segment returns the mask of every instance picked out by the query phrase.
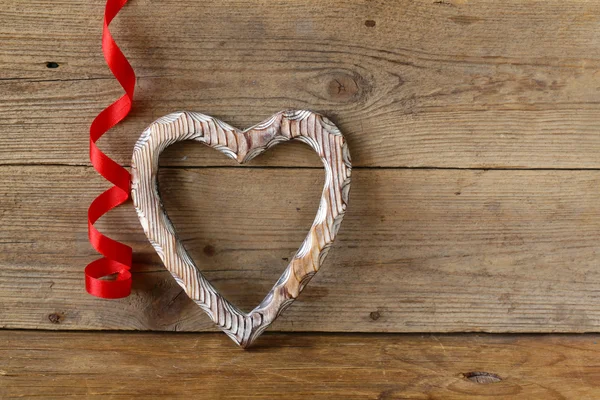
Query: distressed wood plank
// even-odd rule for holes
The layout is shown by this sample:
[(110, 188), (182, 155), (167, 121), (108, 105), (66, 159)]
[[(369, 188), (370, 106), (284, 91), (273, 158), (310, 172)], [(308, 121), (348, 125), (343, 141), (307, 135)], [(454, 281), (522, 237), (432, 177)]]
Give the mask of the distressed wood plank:
[[(600, 223), (600, 171), (503, 171), (355, 169), (348, 213), (325, 265), (297, 301), (271, 328), (284, 331), (450, 332), (455, 331), (518, 332), (577, 332), (600, 331), (600, 271), (598, 267)], [(99, 229), (134, 246), (134, 289), (132, 297), (109, 302), (88, 296), (83, 289), (83, 267), (96, 257), (87, 242), (85, 214), (89, 200), (105, 186), (90, 167), (0, 167), (0, 328), (212, 330), (212, 323), (181, 291), (146, 240), (132, 206), (119, 208), (102, 220)], [(212, 282), (231, 301), (247, 311), (256, 305), (273, 285), (310, 227), (322, 187), (323, 171), (318, 169), (244, 168), (162, 168), (159, 179), (167, 211), (188, 251)]]
[(242, 351), (232, 346), (224, 336), (212, 334), (169, 334), (0, 331), (0, 396), (7, 399), (16, 397), (58, 399), (68, 396), (103, 398), (186, 398), (194, 397), (228, 399), (332, 399), (508, 399), (567, 399), (592, 400), (600, 397), (600, 337), (596, 335), (522, 335), (510, 336), (488, 335), (357, 335), (269, 334), (259, 340), (257, 347), (249, 351)]
[[(130, 3), (115, 22), (114, 34), (140, 76), (134, 114), (102, 144), (123, 165), (129, 163), (132, 148), (139, 133), (155, 118), (180, 109), (195, 110), (213, 115), (239, 127), (249, 126), (283, 108), (310, 108), (328, 115), (347, 135), (356, 166), (512, 167), (519, 168), (600, 168), (600, 105), (598, 98), (600, 60), (597, 37), (600, 1), (556, 0), (542, 2), (517, 0), (467, 2), (426, 0), (389, 2), (360, 0), (239, 2), (233, 0), (204, 2), (202, 6), (181, 0), (160, 1), (141, 0)], [(93, 116), (122, 93), (103, 62), (100, 49), (102, 3), (79, 0), (56, 2), (7, 0), (0, 11), (0, 127), (0, 159), (2, 163), (87, 164), (86, 130)], [(173, 165), (222, 165), (223, 159), (196, 149), (180, 148), (166, 155), (164, 162)], [(292, 148), (286, 155), (263, 158), (260, 165), (318, 166), (301, 148)], [(46, 69), (46, 61), (57, 61), (59, 68)]]

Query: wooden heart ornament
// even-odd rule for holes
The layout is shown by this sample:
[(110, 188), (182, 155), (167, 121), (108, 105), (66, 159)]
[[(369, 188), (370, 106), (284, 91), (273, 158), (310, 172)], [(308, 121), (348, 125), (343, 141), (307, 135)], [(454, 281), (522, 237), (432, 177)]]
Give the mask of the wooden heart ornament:
[[(347, 144), (338, 128), (327, 118), (309, 111), (285, 111), (276, 114), (269, 119), (244, 131), (238, 130), (219, 120), (202, 114), (191, 112), (180, 112), (171, 114), (157, 120), (144, 131), (134, 148), (132, 163), (132, 198), (143, 229), (150, 242), (174, 278), (192, 300), (201, 307), (218, 326), (240, 346), (247, 347), (296, 299), (304, 287), (319, 269), (338, 231), (346, 210), (351, 179), (351, 162)], [(205, 278), (178, 239), (173, 226), (163, 208), (157, 184), (159, 154), (168, 146), (182, 140), (195, 140), (218, 150), (241, 163), (247, 162), (278, 143), (290, 140), (299, 140), (313, 148), (321, 158), (325, 169), (325, 182), (316, 217), (304, 241), (279, 279), (261, 303), (249, 313), (244, 313), (224, 298)]]

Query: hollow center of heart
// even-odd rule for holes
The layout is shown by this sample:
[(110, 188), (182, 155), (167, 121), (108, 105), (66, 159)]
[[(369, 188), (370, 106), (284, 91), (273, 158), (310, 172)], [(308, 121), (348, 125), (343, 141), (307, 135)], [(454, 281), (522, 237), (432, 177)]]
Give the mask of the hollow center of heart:
[(290, 153), (307, 157), (302, 167), (285, 166), (285, 158), (258, 158), (247, 166), (241, 166), (220, 154), (197, 143), (185, 142), (186, 147), (193, 146), (192, 156), (184, 161), (184, 147), (180, 146), (167, 150), (161, 160), (158, 179), (160, 192), (164, 207), (175, 228), (178, 237), (197, 266), (204, 275), (223, 296), (242, 310), (248, 312), (260, 303), (278, 279), (301, 244), (310, 228), (316, 214), (324, 180), (324, 172), (319, 159), (308, 147), (300, 143), (280, 145), (266, 152)]

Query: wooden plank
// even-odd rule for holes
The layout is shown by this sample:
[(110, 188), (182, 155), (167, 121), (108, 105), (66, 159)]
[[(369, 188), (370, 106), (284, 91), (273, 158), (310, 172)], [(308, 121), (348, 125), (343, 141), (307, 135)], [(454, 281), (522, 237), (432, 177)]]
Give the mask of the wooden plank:
[[(597, 72), (600, 67), (597, 36), (600, 1), (569, 0), (529, 1), (515, 0), (469, 2), (456, 0), (398, 1), (329, 0), (248, 2), (212, 0), (199, 5), (180, 0), (149, 1), (132, 1), (114, 23), (114, 34), (140, 76), (134, 114), (102, 144), (122, 164), (129, 164), (132, 147), (143, 128), (159, 116), (181, 109), (201, 111), (243, 128), (285, 108), (310, 108), (327, 114), (346, 132), (356, 166), (512, 167), (517, 168), (599, 168), (600, 134), (600, 109)], [(0, 161), (5, 164), (37, 163), (88, 164), (86, 129), (93, 116), (122, 93), (103, 62), (100, 50), (102, 3), (79, 0), (61, 2), (6, 0), (0, 11), (0, 126)], [(166, 155), (163, 162), (173, 165), (223, 165), (224, 160), (213, 153), (182, 147)], [(259, 161), (257, 165), (315, 166), (319, 163), (301, 146)], [(46, 61), (58, 62), (58, 68), (46, 68)]]
[[(296, 302), (273, 326), (273, 330), (292, 331), (450, 332), (455, 331), (516, 332), (575, 332), (600, 331), (600, 269), (598, 265), (600, 222), (600, 171), (511, 171), (359, 169), (354, 171), (348, 212), (327, 262)], [(165, 270), (143, 234), (132, 206), (121, 207), (102, 220), (99, 229), (135, 247), (133, 296), (114, 302), (87, 296), (83, 287), (83, 267), (96, 257), (86, 240), (85, 212), (93, 193), (99, 193), (104, 184), (91, 168), (50, 166), (0, 167), (0, 328), (212, 330), (212, 323), (185, 295)], [(315, 213), (323, 179), (323, 170), (284, 168), (162, 168), (159, 180), (167, 211), (188, 251), (227, 299), (247, 310), (255, 306), (272, 286), (308, 231)]]
[(80, 398), (189, 398), (194, 397), (228, 399), (457, 399), (567, 399), (592, 400), (600, 397), (600, 337), (596, 335), (563, 336), (427, 335), (341, 335), (269, 334), (259, 340), (256, 347), (245, 352), (236, 348), (222, 334), (169, 334), (0, 331), (0, 397), (61, 399), (71, 395)]

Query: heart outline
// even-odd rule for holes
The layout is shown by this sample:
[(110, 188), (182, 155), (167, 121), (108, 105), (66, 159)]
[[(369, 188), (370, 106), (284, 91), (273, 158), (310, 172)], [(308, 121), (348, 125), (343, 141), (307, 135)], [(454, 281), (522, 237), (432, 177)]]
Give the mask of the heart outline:
[[(269, 119), (244, 130), (239, 130), (215, 118), (195, 112), (176, 112), (158, 119), (146, 128), (135, 145), (132, 160), (132, 174), (131, 190), (133, 202), (145, 234), (168, 270), (190, 298), (203, 309), (218, 327), (240, 346), (246, 348), (295, 300), (306, 285), (320, 268), (338, 231), (346, 211), (351, 180), (351, 160), (347, 144), (339, 129), (325, 116), (306, 110), (280, 111)], [(170, 145), (183, 140), (195, 140), (218, 150), (242, 164), (249, 161), (280, 142), (298, 140), (307, 144), (317, 152), (325, 168), (325, 181), (315, 220), (301, 245), (278, 280), (258, 306), (248, 313), (243, 312), (221, 295), (203, 275), (178, 239), (175, 230), (164, 209), (158, 188), (158, 162), (160, 154)]]

